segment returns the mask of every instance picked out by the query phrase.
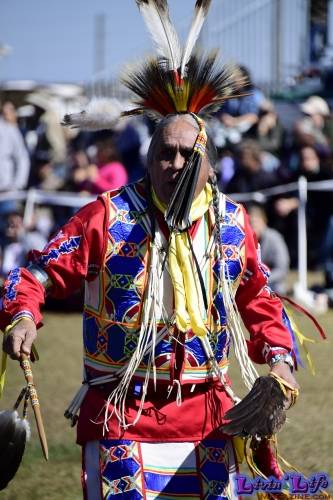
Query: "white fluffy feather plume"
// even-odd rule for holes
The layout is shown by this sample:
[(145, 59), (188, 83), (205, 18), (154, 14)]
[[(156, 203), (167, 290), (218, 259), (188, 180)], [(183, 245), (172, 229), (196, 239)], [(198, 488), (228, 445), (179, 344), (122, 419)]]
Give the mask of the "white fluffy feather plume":
[(192, 51), (195, 45), (201, 31), (203, 24), (205, 20), (210, 6), (211, 0), (196, 0), (195, 11), (188, 36), (185, 45), (182, 56), (181, 63), (181, 77), (184, 77), (186, 65), (191, 57)]
[(123, 111), (125, 111), (124, 107), (116, 98), (93, 98), (88, 104), (85, 110), (78, 113), (66, 114), (63, 119), (62, 125), (68, 126), (72, 128), (79, 128), (85, 130), (89, 130), (93, 131), (97, 130), (112, 129), (118, 121)]
[(170, 19), (167, 2), (166, 0), (135, 0), (143, 17), (148, 30), (150, 33), (156, 46), (159, 55), (168, 60), (170, 64), (170, 70), (176, 70), (180, 67), (181, 61), (181, 47), (177, 33)]

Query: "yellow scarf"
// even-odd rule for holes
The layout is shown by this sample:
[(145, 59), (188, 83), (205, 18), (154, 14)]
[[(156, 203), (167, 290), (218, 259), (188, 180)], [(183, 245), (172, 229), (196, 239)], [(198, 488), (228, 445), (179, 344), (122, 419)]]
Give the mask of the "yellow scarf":
[[(169, 270), (174, 290), (176, 325), (179, 330), (185, 332), (191, 329), (197, 336), (204, 336), (207, 332), (200, 310), (200, 304), (198, 291), (200, 288), (193, 270), (193, 266), (191, 260), (191, 252), (186, 232), (178, 233), (171, 232), (168, 257)], [(197, 220), (206, 213), (212, 200), (212, 190), (210, 184), (207, 183), (205, 187), (193, 202), (190, 213), (191, 221)], [(166, 205), (159, 200), (153, 189), (152, 193), (153, 201), (157, 208), (164, 214), (166, 210)]]

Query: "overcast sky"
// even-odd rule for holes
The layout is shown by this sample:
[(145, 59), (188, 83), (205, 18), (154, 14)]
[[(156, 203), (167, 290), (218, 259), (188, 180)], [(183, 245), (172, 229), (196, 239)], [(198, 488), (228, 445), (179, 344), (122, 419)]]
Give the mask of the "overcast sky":
[[(0, 80), (17, 79), (31, 79), (41, 81), (92, 81), (95, 69), (95, 57), (94, 28), (96, 16), (105, 13), (105, 46), (106, 50), (105, 65), (107, 76), (116, 76), (124, 63), (134, 61), (146, 51), (150, 50), (152, 45), (146, 32), (143, 21), (133, 0), (56, 0), (52, 1), (38, 0), (0, 0), (0, 44), (9, 45), (13, 50), (5, 57), (0, 58)], [(191, 19), (195, 0), (169, 0), (171, 15), (182, 37), (186, 33)]]

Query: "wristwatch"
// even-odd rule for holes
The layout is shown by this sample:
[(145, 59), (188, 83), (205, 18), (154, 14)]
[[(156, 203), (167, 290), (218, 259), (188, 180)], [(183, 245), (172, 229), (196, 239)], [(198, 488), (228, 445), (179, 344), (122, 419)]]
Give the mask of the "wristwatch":
[(289, 366), (292, 372), (294, 368), (294, 362), (292, 356), (288, 353), (279, 353), (272, 356), (268, 363), (270, 367), (271, 368), (280, 362), (283, 362), (289, 365)]

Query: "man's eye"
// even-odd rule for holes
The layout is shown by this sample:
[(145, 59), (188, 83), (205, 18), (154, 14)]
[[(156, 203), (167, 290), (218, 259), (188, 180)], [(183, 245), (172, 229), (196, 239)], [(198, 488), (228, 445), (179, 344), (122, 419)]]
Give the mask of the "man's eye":
[(172, 159), (174, 154), (172, 149), (162, 149), (159, 155), (159, 159), (162, 160), (170, 160)]

